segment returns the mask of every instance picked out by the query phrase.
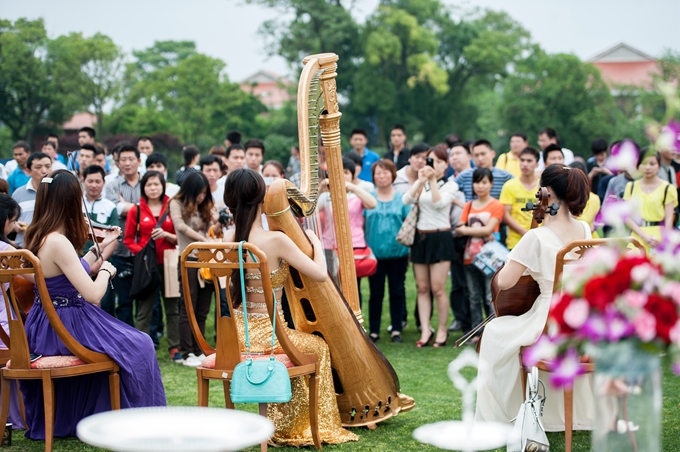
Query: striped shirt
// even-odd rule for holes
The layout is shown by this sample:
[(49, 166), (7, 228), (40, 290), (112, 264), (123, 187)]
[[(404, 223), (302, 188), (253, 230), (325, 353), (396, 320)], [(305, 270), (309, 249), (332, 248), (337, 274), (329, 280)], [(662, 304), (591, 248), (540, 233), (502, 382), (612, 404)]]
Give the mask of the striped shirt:
[[(125, 177), (121, 176), (106, 184), (105, 191), (105, 198), (112, 202), (117, 206), (117, 210), (119, 214), (119, 224), (122, 230), (125, 230), (125, 222), (126, 216), (120, 214), (124, 211), (125, 203), (138, 203), (140, 198), (140, 184), (139, 180), (133, 187), (128, 183)], [(117, 256), (126, 257), (133, 256), (128, 248), (121, 242), (119, 242), (113, 254)], [(124, 202), (121, 201), (121, 195), (123, 200)]]
[[(22, 212), (18, 221), (25, 222), (28, 227), (32, 221), (34, 212), (36, 196), (36, 190), (33, 186), (33, 181), (29, 178), (28, 182), (24, 185), (16, 189), (12, 195), (12, 198), (20, 205)], [(24, 232), (17, 233), (15, 241), (19, 247), (24, 247)]]
[[(466, 202), (474, 200), (474, 196), (472, 184), (472, 177), (475, 169), (469, 169), (460, 173), (454, 180), (458, 185), (460, 190), (465, 193)], [(492, 168), (493, 181), (493, 185), (490, 193), (493, 198), (500, 199), (500, 195), (503, 185), (509, 180), (514, 177), (508, 172), (499, 168)]]

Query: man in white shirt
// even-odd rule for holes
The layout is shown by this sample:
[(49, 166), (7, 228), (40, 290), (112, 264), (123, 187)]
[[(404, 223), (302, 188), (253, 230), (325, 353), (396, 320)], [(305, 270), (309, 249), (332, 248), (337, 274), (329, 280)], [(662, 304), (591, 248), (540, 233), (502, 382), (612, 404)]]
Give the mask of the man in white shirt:
[[(555, 130), (551, 128), (544, 128), (539, 132), (538, 137), (538, 143), (542, 151), (546, 149), (549, 145), (553, 144), (559, 146), (559, 140), (557, 134)], [(574, 152), (566, 148), (561, 148), (562, 152), (564, 156), (564, 164), (568, 166), (568, 165), (574, 161)], [(546, 166), (542, 160), (539, 163), (539, 168), (541, 171)]]
[(227, 174), (221, 177), (218, 181), (218, 185), (224, 186), (226, 179), (230, 173), (236, 170), (244, 167), (245, 163), (245, 153), (243, 147), (239, 144), (233, 144), (227, 148), (226, 152), (227, 170)]
[(222, 175), (222, 161), (220, 157), (215, 155), (208, 155), (201, 158), (200, 163), (201, 172), (205, 175), (208, 180), (211, 194), (216, 208), (220, 209), (226, 206), (223, 199), (224, 195), (224, 185), (219, 185), (217, 182)]
[(41, 152), (31, 153), (27, 161), (30, 178), (26, 184), (16, 189), (12, 196), (22, 209), (22, 213), (18, 222), (21, 227), (17, 232), (15, 241), (19, 247), (23, 247), (24, 243), (24, 236), (25, 228), (31, 223), (34, 211), (35, 205), (36, 192), (43, 178), (47, 176), (51, 171), (52, 165), (52, 158), (48, 155)]
[(145, 174), (147, 166), (146, 163), (147, 158), (154, 152), (154, 147), (152, 143), (150, 138), (146, 136), (140, 136), (137, 141), (137, 148), (139, 149), (141, 162), (139, 169), (140, 174)]
[(261, 163), (262, 163), (265, 152), (265, 147), (263, 141), (256, 138), (252, 138), (247, 140), (244, 146), (245, 152), (245, 161), (248, 168), (257, 172), (261, 174), (262, 167)]

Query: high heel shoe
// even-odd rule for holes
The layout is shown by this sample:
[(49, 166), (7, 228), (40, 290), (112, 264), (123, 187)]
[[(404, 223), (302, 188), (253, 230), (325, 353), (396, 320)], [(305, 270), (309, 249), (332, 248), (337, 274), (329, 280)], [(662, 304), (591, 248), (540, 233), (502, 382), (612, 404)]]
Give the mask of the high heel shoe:
[(435, 341), (433, 344), (433, 348), (441, 348), (447, 345), (449, 337), (449, 334), (447, 330), (446, 338), (445, 341), (441, 342), (439, 342)]
[(435, 333), (434, 329), (430, 327), (430, 334), (427, 340), (423, 342), (424, 341), (417, 341), (415, 344), (417, 348), (421, 348), (424, 347), (429, 346), (431, 341), (434, 339)]

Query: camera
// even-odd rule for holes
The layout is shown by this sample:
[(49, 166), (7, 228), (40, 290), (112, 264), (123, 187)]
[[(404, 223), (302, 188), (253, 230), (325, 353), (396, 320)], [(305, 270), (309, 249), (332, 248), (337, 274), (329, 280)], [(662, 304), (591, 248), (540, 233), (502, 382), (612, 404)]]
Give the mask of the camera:
[(433, 169), (434, 165), (434, 159), (432, 157), (428, 157), (427, 159), (426, 157), (426, 165), (432, 167)]
[(233, 222), (233, 215), (229, 212), (227, 208), (224, 208), (219, 211), (218, 216), (218, 221), (222, 226), (226, 227), (231, 223)]
[(130, 278), (133, 274), (134, 266), (131, 264), (128, 265), (126, 264), (125, 268), (121, 271), (117, 273), (118, 278), (121, 279), (125, 279)]

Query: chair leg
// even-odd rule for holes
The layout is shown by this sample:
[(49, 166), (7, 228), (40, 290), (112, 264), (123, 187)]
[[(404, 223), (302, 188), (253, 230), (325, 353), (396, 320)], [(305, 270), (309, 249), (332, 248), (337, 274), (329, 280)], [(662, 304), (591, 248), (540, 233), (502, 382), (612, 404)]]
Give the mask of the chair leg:
[(198, 390), (198, 406), (204, 407), (208, 407), (209, 403), (209, 380), (203, 378), (201, 370), (197, 368)]
[[(266, 418), (267, 416), (267, 406), (269, 406), (265, 403), (260, 403), (259, 406), (259, 414), (264, 417)], [(260, 448), (261, 452), (267, 452), (268, 448), (268, 440), (264, 440), (260, 445)]]
[(527, 377), (527, 373), (523, 367), (521, 365), (520, 369), (521, 379), (521, 386), (523, 401), (526, 401), (526, 393)]
[(53, 448), (54, 418), (55, 418), (55, 403), (54, 382), (50, 374), (50, 370), (42, 372), (42, 382), (44, 403), (45, 425), (45, 452), (52, 452)]
[(120, 377), (118, 372), (111, 372), (109, 375), (109, 385), (111, 408), (113, 410), (120, 410)]
[(23, 395), (20, 389), (19, 380), (15, 380), (15, 382), (17, 393), (19, 404), (21, 415), (24, 426), (28, 427), (26, 420), (25, 410), (23, 398)]
[(309, 377), (309, 414), (311, 431), (314, 444), (316, 448), (320, 450), (322, 447), (320, 437), (318, 417), (318, 381), (317, 376), (314, 374)]
[(573, 390), (564, 389), (564, 402), (565, 424), (565, 452), (572, 452), (572, 440), (573, 418)]
[(11, 398), (10, 395), (11, 381), (5, 378), (0, 375), (1, 380), (0, 384), (2, 388), (2, 403), (0, 413), (0, 425), (5, 426), (7, 422), (9, 414), (9, 407)]
[(225, 407), (229, 409), (234, 409), (234, 405), (230, 397), (230, 380), (223, 380), (224, 395), (225, 401)]

